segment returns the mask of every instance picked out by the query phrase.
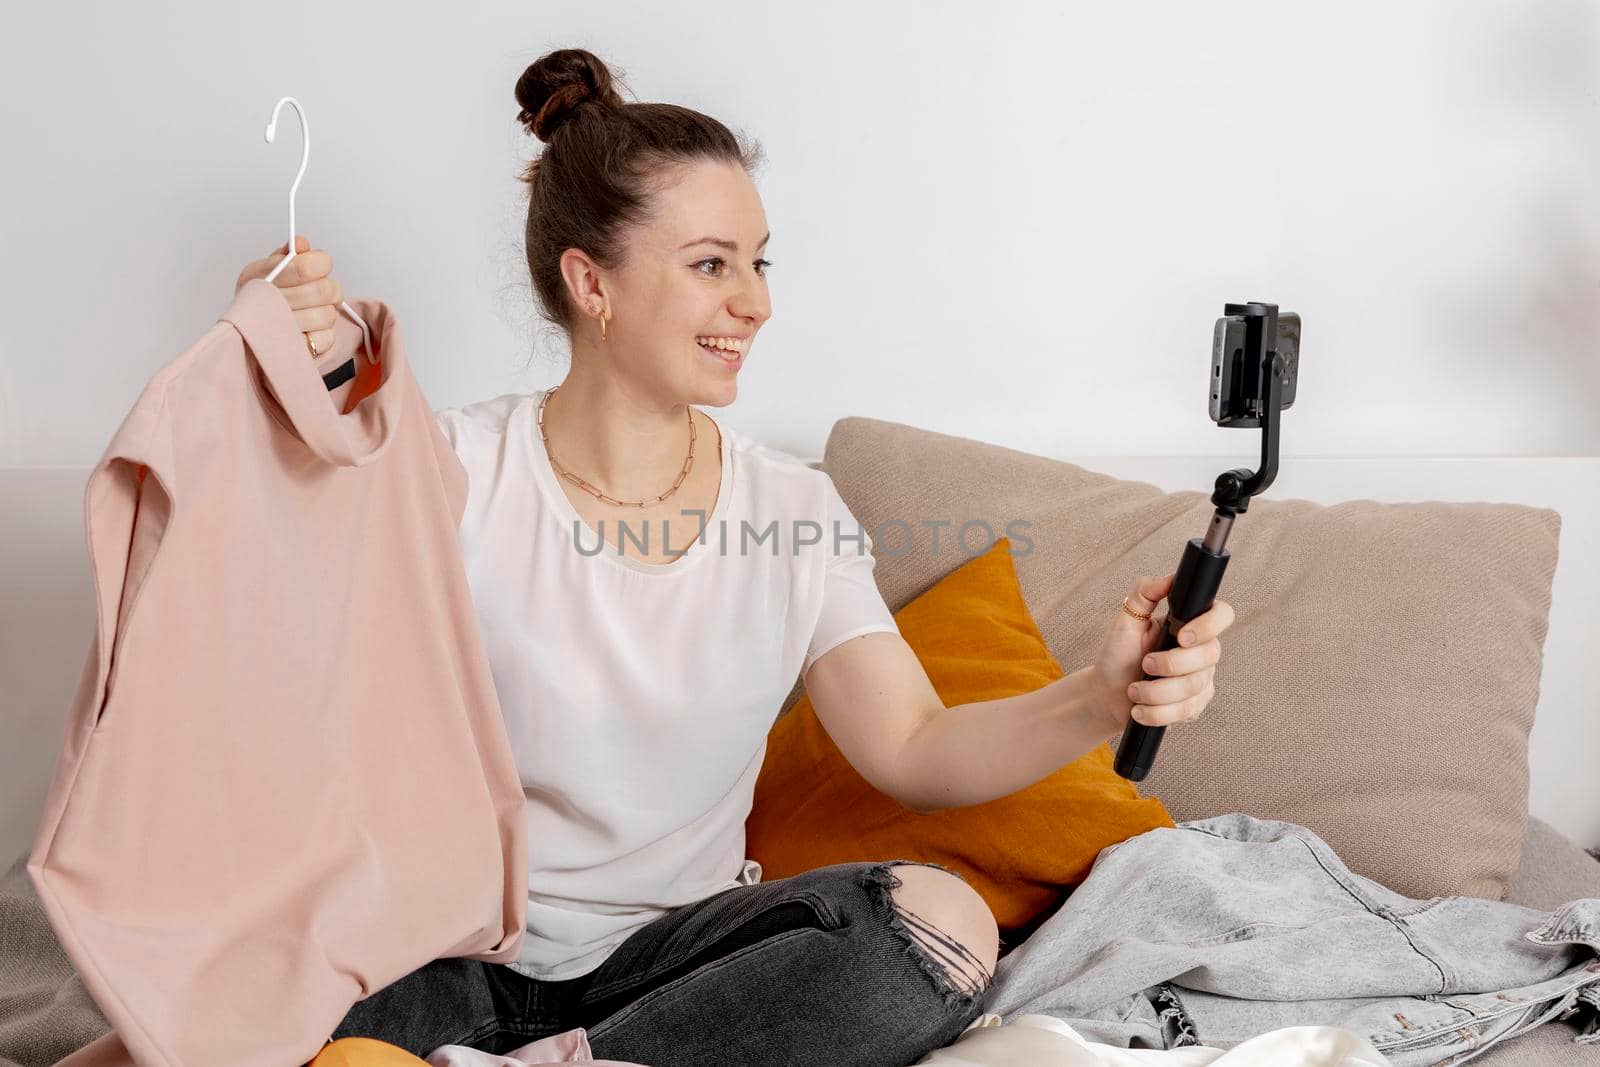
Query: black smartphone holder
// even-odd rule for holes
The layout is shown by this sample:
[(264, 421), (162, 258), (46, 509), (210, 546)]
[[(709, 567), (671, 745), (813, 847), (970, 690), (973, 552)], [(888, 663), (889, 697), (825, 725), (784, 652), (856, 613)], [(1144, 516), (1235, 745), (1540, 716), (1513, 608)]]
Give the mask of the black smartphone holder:
[[(1262, 432), (1260, 469), (1254, 472), (1242, 468), (1230, 469), (1217, 477), (1211, 499), (1217, 510), (1204, 537), (1188, 540), (1167, 597), (1169, 611), (1155, 652), (1178, 647), (1177, 637), (1183, 625), (1208, 611), (1213, 605), (1230, 557), (1225, 545), (1235, 517), (1247, 511), (1250, 498), (1271, 486), (1277, 472), (1279, 429), (1285, 357), (1274, 348), (1278, 334), (1278, 307), (1274, 303), (1225, 304), (1225, 314), (1245, 319), (1243, 377), (1233, 401), (1242, 426), (1259, 424)], [(1166, 728), (1129, 721), (1117, 749), (1113, 766), (1120, 777), (1141, 782), (1152, 768)], [(1143, 673), (1146, 680), (1159, 676)]]

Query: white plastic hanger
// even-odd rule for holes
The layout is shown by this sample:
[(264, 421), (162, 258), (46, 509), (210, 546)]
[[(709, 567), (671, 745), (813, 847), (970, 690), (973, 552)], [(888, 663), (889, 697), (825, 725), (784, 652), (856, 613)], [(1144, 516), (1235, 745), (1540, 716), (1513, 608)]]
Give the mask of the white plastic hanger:
[[(290, 190), (288, 199), (289, 219), (288, 254), (266, 277), (265, 281), (272, 282), (296, 255), (295, 195), (309, 160), (309, 131), (308, 122), (303, 107), (292, 97), (287, 96), (280, 99), (274, 107), (271, 118), (265, 129), (265, 140), (270, 143), (274, 141), (276, 124), (282, 108), (286, 103), (292, 105), (298, 115), (301, 128), (303, 145), (300, 166)], [(375, 365), (378, 361), (373, 353), (368, 326), (347, 302), (341, 301), (340, 306), (362, 329), (364, 346), (369, 362)]]

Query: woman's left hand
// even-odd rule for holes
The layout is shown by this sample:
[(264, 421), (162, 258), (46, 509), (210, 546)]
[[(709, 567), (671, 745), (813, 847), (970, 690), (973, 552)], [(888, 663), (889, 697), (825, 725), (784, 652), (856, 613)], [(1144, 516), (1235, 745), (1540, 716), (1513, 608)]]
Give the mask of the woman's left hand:
[(1103, 709), (1110, 732), (1123, 733), (1131, 720), (1155, 727), (1198, 718), (1214, 695), (1213, 678), (1221, 649), (1218, 636), (1234, 622), (1235, 612), (1226, 601), (1217, 598), (1209, 610), (1186, 623), (1179, 635), (1193, 631), (1194, 641), (1157, 653), (1166, 619), (1154, 615), (1159, 602), (1170, 592), (1176, 573), (1161, 577), (1141, 576), (1127, 602), (1136, 612), (1152, 614), (1148, 620), (1137, 619), (1118, 606), (1090, 670), (1103, 696)]

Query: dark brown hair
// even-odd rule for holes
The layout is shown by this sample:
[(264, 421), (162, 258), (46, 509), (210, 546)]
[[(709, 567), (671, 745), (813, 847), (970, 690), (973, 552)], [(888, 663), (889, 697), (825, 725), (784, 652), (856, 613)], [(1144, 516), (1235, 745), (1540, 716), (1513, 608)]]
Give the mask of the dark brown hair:
[(552, 51), (533, 62), (517, 80), (518, 122), (547, 145), (519, 176), (530, 186), (524, 245), (533, 288), (545, 319), (571, 335), (578, 312), (567, 293), (559, 262), (565, 249), (577, 247), (602, 266), (613, 270), (624, 261), (628, 229), (652, 218), (654, 193), (669, 185), (682, 166), (704, 161), (733, 163), (752, 173), (765, 157), (758, 141), (747, 146), (722, 123), (693, 109), (665, 103), (622, 101), (607, 65), (586, 49), (569, 48)]

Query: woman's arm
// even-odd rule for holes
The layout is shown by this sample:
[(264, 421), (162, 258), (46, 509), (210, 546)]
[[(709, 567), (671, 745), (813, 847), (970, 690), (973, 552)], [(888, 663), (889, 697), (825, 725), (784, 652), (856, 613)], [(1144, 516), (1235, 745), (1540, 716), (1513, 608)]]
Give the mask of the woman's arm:
[(1222, 647), (1217, 637), (1235, 621), (1232, 606), (1221, 600), (1183, 627), (1184, 645), (1156, 653), (1165, 621), (1152, 616), (1176, 575), (1162, 578), (1141, 577), (1130, 599), (1141, 616), (1118, 610), (1091, 664), (1028, 693), (945, 708), (914, 651), (899, 633), (875, 632), (845, 641), (818, 658), (804, 677), (818, 719), (848, 761), (870, 784), (919, 814), (982, 803), (1023, 789), (1116, 736), (1132, 721), (1161, 726), (1197, 719), (1214, 695), (1213, 677)]
[(848, 762), (873, 786), (918, 813), (981, 803), (1022, 789), (1093, 750), (1120, 730), (1090, 666), (1028, 693), (945, 708), (912, 649), (899, 634), (879, 632), (848, 640), (819, 658), (806, 674), (805, 686), (818, 719)]

